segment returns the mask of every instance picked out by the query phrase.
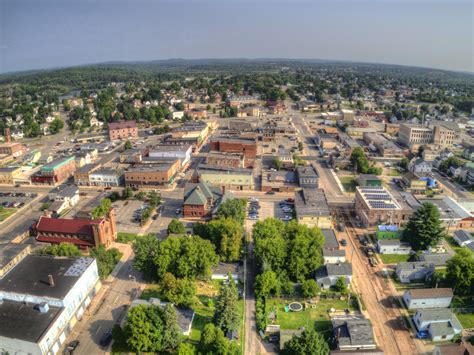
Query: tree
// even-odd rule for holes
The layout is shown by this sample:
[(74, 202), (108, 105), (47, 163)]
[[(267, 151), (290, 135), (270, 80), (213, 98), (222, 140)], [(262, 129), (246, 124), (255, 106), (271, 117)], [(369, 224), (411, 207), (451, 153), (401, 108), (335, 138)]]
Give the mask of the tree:
[(82, 255), (81, 251), (80, 251), (76, 245), (69, 243), (61, 243), (59, 244), (53, 245), (38, 249), (35, 253), (42, 255), (64, 256), (69, 257), (77, 257)]
[(157, 268), (154, 259), (159, 256), (159, 247), (160, 241), (153, 235), (148, 235), (136, 239), (133, 245), (134, 255), (135, 253), (134, 262), (134, 267), (136, 268), (144, 274), (144, 278), (149, 281), (155, 280), (157, 277)]
[(163, 350), (163, 340), (164, 326), (162, 318), (163, 316), (163, 310), (158, 305), (137, 305), (129, 310), (126, 323), (124, 329), (127, 339), (127, 343), (131, 350), (138, 352), (158, 352)]
[(123, 191), (122, 192), (122, 199), (126, 200), (131, 198), (133, 195), (133, 190), (129, 187), (125, 187)]
[(410, 162), (408, 158), (407, 157), (403, 157), (399, 165), (401, 165), (399, 166), (406, 170), (408, 169), (409, 162)]
[(172, 219), (168, 226), (167, 230), (168, 234), (184, 234), (186, 233), (186, 229), (183, 223), (177, 219), (175, 218), (173, 219)]
[(160, 289), (164, 297), (169, 301), (175, 304), (180, 306), (189, 307), (194, 304), (194, 300), (196, 293), (196, 289), (194, 281), (186, 278), (180, 279), (176, 278), (172, 273), (167, 272), (163, 277), (160, 284)]
[(194, 355), (196, 354), (196, 350), (193, 344), (189, 343), (180, 343), (180, 344), (177, 351), (177, 355)]
[(218, 326), (225, 332), (230, 331), (234, 331), (238, 329), (240, 324), (240, 316), (237, 308), (238, 296), (237, 289), (231, 275), (229, 275), (229, 283), (221, 286), (218, 297), (215, 307), (214, 319), (214, 323)]
[(278, 278), (276, 273), (272, 271), (266, 271), (256, 277), (255, 282), (255, 290), (256, 294), (260, 297), (267, 297), (271, 295), (278, 296), (280, 295), (281, 288), (280, 281)]
[(336, 281), (336, 283), (334, 287), (334, 289), (338, 292), (342, 293), (346, 293), (347, 291), (347, 286), (346, 281), (344, 277), (339, 277)]
[(235, 343), (228, 340), (221, 329), (212, 324), (206, 324), (202, 333), (199, 345), (200, 350), (203, 354), (218, 355), (235, 355), (240, 354), (240, 350), (239, 346)]
[(281, 160), (278, 158), (277, 157), (274, 161), (274, 163), (276, 170), (281, 170), (283, 164)]
[(243, 240), (243, 228), (241, 223), (236, 220), (228, 218), (218, 218), (206, 224), (198, 223), (195, 224), (193, 230), (194, 234), (211, 241), (216, 248), (218, 254), (223, 261), (234, 261), (239, 259)]
[(107, 249), (102, 245), (97, 247), (90, 250), (90, 255), (96, 259), (99, 273), (99, 276), (103, 279), (107, 277), (113, 270), (115, 266), (120, 260), (123, 254), (119, 250), (115, 248)]
[(421, 158), (425, 149), (425, 147), (421, 145), (420, 145), (418, 149), (417, 156), (417, 157)]
[(49, 129), (51, 134), (55, 134), (59, 132), (59, 130), (63, 128), (64, 127), (64, 123), (61, 119), (57, 118), (55, 118), (51, 123)]
[(163, 323), (164, 327), (163, 340), (163, 349), (168, 352), (172, 352), (173, 350), (177, 349), (180, 344), (181, 340), (181, 334), (182, 332), (178, 322), (177, 316), (175, 308), (172, 304), (167, 304), (163, 311)]
[(307, 329), (299, 336), (294, 335), (289, 341), (285, 343), (283, 350), (280, 354), (287, 355), (305, 355), (309, 354), (314, 355), (327, 355), (331, 352), (328, 345), (321, 334), (317, 333), (311, 329)]
[(233, 199), (228, 199), (223, 203), (219, 207), (217, 213), (217, 218), (230, 218), (236, 220), (243, 225), (246, 217), (246, 213), (245, 209), (248, 202), (244, 199), (239, 199), (231, 198)]
[(110, 199), (106, 198), (102, 200), (101, 200), (100, 204), (94, 208), (91, 212), (92, 219), (96, 219), (104, 217), (109, 211), (111, 209), (112, 203)]
[(124, 145), (124, 149), (132, 149), (132, 143), (128, 140), (127, 140)]
[(445, 234), (437, 207), (431, 203), (424, 203), (410, 218), (403, 233), (403, 239), (410, 243), (414, 251), (426, 250), (429, 247), (435, 247)]
[(452, 259), (448, 260), (447, 265), (446, 274), (446, 278), (451, 284), (454, 289), (455, 293), (461, 295), (474, 295), (474, 258), (473, 254), (470, 250), (463, 248), (456, 253)]
[(378, 167), (368, 165), (370, 164), (362, 148), (357, 146), (353, 151), (350, 158), (351, 163), (351, 167), (355, 169), (359, 173), (366, 174), (370, 174), (381, 175), (382, 169)]
[(318, 293), (320, 290), (315, 280), (311, 279), (303, 281), (303, 282), (301, 286), (303, 296), (308, 298), (315, 297)]

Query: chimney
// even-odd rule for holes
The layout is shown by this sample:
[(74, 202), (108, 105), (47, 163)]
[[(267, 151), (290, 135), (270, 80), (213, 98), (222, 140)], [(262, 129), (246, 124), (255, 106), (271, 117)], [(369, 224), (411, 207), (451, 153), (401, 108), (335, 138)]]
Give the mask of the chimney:
[(48, 282), (50, 286), (50, 287), (54, 287), (55, 286), (53, 277), (50, 273), (48, 276)]
[(52, 216), (52, 215), (51, 211), (47, 210), (46, 209), (43, 213), (44, 216), (48, 218), (51, 218)]
[(8, 128), (5, 128), (4, 135), (5, 133), (5, 141), (8, 143), (12, 142), (11, 141), (11, 137), (10, 128), (6, 127)]

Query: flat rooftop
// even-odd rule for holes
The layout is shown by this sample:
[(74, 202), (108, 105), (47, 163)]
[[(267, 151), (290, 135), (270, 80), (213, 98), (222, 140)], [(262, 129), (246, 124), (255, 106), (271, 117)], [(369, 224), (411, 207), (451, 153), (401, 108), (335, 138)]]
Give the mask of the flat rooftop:
[(157, 164), (151, 164), (136, 166), (129, 168), (129, 170), (125, 172), (125, 174), (130, 173), (144, 172), (145, 173), (162, 172), (167, 171), (174, 165), (174, 161), (170, 162), (165, 162), (160, 164), (156, 163)]
[(37, 342), (49, 328), (50, 326), (62, 311), (62, 308), (50, 306), (48, 311), (44, 313), (40, 312), (35, 304), (26, 304), (23, 302), (19, 302), (4, 300), (0, 304), (0, 335), (6, 338), (23, 340), (30, 342)]
[(18, 244), (11, 243), (7, 244), (4, 244), (0, 245), (0, 270), (4, 267), (9, 263), (19, 254), (24, 250), (31, 247), (30, 245), (26, 244)]
[[(86, 269), (92, 263), (94, 259), (85, 257), (81, 258), (52, 257), (48, 256), (27, 255), (24, 259), (5, 275), (0, 281), (0, 290), (7, 293), (15, 293), (60, 299), (64, 298)], [(48, 280), (48, 275), (52, 275), (54, 282), (54, 287), (51, 287)]]
[(325, 194), (323, 189), (303, 188), (302, 190), (295, 193), (295, 208), (298, 216), (329, 216), (330, 212)]
[(366, 204), (370, 209), (381, 209), (379, 210), (388, 209), (402, 209), (398, 203), (388, 190), (383, 187), (357, 187), (356, 189), (358, 193), (362, 198)]

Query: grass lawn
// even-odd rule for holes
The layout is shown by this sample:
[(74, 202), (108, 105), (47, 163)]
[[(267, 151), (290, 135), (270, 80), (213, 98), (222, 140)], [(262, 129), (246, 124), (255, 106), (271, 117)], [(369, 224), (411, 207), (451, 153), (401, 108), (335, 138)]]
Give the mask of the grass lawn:
[(446, 237), (445, 238), (446, 241), (454, 251), (457, 252), (462, 249), (455, 241), (453, 237), (448, 236)]
[(465, 313), (455, 312), (455, 313), (463, 328), (467, 329), (474, 328), (474, 313)]
[(463, 327), (467, 329), (470, 328), (474, 328), (474, 297), (464, 296), (455, 296), (453, 300), (451, 305), (457, 317), (461, 323)]
[(421, 282), (401, 283), (397, 278), (395, 272), (390, 273), (390, 277), (397, 291), (404, 291), (410, 289), (426, 288), (425, 284)]
[(266, 311), (267, 317), (272, 311), (276, 311), (276, 315), (277, 317), (275, 323), (280, 325), (281, 329), (297, 330), (301, 327), (308, 329), (312, 328), (321, 333), (327, 338), (332, 335), (332, 327), (328, 311), (329, 309), (334, 308), (338, 311), (342, 311), (346, 309), (353, 310), (357, 309), (353, 306), (352, 301), (348, 305), (348, 300), (332, 299), (321, 299), (318, 303), (316, 308), (308, 308), (298, 312), (285, 312), (285, 305), (287, 305), (293, 301), (299, 301), (304, 305), (304, 300), (290, 300), (275, 298), (266, 300)]
[(398, 177), (402, 175), (397, 169), (390, 168), (387, 174), (387, 176), (396, 177)]
[(384, 264), (396, 264), (400, 262), (405, 262), (409, 260), (410, 255), (390, 254), (378, 254), (379, 258), (383, 261)]
[(355, 191), (357, 184), (354, 178), (350, 176), (343, 176), (338, 178), (340, 179), (342, 185), (343, 185), (345, 191), (348, 192), (355, 192)]
[(17, 209), (15, 208), (2, 208), (4, 209), (0, 210), (0, 222), (3, 221), (16, 212)]

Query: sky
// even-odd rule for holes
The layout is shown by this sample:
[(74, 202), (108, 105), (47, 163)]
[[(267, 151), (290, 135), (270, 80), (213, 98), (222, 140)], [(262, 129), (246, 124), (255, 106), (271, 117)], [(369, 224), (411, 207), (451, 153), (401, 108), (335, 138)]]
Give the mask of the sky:
[(271, 58), (326, 59), (409, 65), (474, 72), (473, 21), (474, 17), (472, 0), (0, 0), (0, 73), (114, 61), (142, 61), (173, 58)]

